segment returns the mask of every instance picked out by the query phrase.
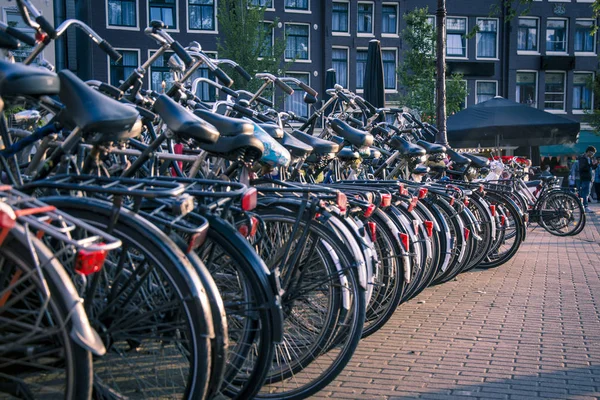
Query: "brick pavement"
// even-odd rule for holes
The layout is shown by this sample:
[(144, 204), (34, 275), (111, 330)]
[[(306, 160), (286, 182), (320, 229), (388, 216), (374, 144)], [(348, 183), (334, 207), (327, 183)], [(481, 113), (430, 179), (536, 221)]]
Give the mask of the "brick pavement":
[(315, 398), (378, 399), (445, 399), (471, 397), (485, 399), (529, 399), (534, 398), (587, 399), (600, 398), (600, 205), (591, 204), (596, 213), (579, 236), (570, 238), (555, 237), (538, 228), (532, 231), (514, 259), (505, 265), (489, 271), (478, 270), (460, 275), (455, 281), (427, 289), (415, 299), (401, 306), (390, 321), (377, 333), (362, 341), (354, 357), (341, 375)]

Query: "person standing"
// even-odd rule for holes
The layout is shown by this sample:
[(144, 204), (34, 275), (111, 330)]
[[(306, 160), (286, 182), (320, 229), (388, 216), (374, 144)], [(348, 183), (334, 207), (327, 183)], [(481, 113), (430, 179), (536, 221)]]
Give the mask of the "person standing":
[(600, 161), (600, 157), (596, 157), (596, 168), (594, 178), (594, 187), (596, 195), (596, 200), (599, 204), (600, 202), (600, 169), (599, 165)]
[(588, 206), (588, 199), (590, 192), (593, 173), (597, 166), (596, 160), (592, 158), (596, 152), (596, 148), (593, 146), (588, 146), (585, 153), (579, 157), (578, 161), (580, 180), (579, 194), (583, 201), (585, 212), (591, 212)]

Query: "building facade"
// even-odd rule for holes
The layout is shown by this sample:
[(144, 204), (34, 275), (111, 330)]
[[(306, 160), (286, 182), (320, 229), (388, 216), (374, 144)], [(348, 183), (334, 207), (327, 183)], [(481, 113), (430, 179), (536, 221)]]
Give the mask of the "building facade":
[[(503, 8), (502, 0), (461, 0), (447, 2), (447, 58), (448, 72), (462, 72), (468, 91), (465, 106), (470, 106), (498, 95), (555, 113), (565, 114), (576, 120), (595, 105), (593, 95), (588, 84), (598, 70), (597, 37), (589, 34), (596, 21), (592, 19), (592, 0), (535, 0), (528, 13), (507, 18), (514, 10)], [(320, 93), (324, 93), (325, 71), (330, 68), (336, 69), (338, 83), (359, 93), (363, 90), (363, 77), (369, 40), (381, 40), (385, 86), (388, 101), (392, 104), (400, 91), (395, 74), (403, 55), (402, 31), (405, 27), (403, 14), (417, 7), (427, 7), (434, 22), (437, 0), (250, 0), (256, 5), (266, 7), (265, 21), (279, 21), (272, 33), (272, 37), (285, 37), (287, 42), (286, 57), (295, 58), (287, 73), (306, 82)], [(167, 24), (174, 38), (185, 45), (191, 41), (198, 41), (207, 53), (217, 56), (218, 22), (217, 18), (218, 0), (55, 0), (55, 9), (63, 10), (58, 14), (82, 19), (123, 54), (123, 60), (115, 65), (103, 52), (85, 39), (77, 40), (77, 53), (64, 51), (56, 62), (75, 71), (82, 77), (99, 79), (116, 83), (148, 58), (157, 45), (143, 34), (150, 20), (161, 19)], [(160, 91), (163, 81), (168, 84), (170, 74), (163, 58), (152, 67), (146, 85)], [(305, 111), (300, 103), (301, 93), (297, 93), (289, 105), (301, 114)], [(201, 87), (199, 94), (207, 100), (212, 100), (213, 94)], [(477, 25), (480, 31), (471, 38), (467, 35)], [(202, 70), (198, 75), (209, 76), (208, 71)]]

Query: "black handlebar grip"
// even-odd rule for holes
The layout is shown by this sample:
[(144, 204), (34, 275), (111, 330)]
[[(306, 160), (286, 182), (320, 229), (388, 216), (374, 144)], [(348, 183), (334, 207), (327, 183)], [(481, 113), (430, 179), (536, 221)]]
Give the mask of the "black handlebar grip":
[(239, 94), (235, 91), (225, 86), (222, 86), (220, 90), (229, 95), (235, 97), (233, 98), (238, 98), (239, 96)]
[(262, 97), (258, 97), (257, 96), (256, 101), (268, 107), (273, 108), (273, 103), (269, 100)]
[(294, 90), (288, 85), (284, 82), (278, 79), (277, 78), (274, 82), (276, 85), (280, 87), (283, 91), (289, 95), (292, 95), (294, 92)]
[(187, 67), (190, 67), (194, 62), (193, 58), (190, 55), (179, 42), (175, 41), (170, 45), (170, 46), (173, 51), (177, 54)]
[(236, 65), (234, 68), (235, 71), (243, 77), (246, 81), (250, 81), (252, 78), (252, 76), (243, 68), (239, 65)]
[(12, 36), (22, 42), (30, 46), (35, 46), (36, 44), (36, 39), (33, 37), (28, 35), (16, 28), (9, 26), (8, 26), (5, 31), (8, 34)]
[(358, 126), (363, 127), (363, 122), (355, 118), (348, 116), (347, 119), (350, 122)]
[(138, 106), (136, 106), (136, 109), (139, 113), (141, 117), (153, 122), (156, 121), (157, 115), (154, 113), (150, 111), (145, 108)]
[(108, 54), (111, 59), (115, 62), (119, 61), (122, 57), (122, 55), (111, 46), (106, 40), (101, 40), (103, 41), (99, 43), (99, 47), (107, 54)]
[(367, 108), (371, 114), (375, 114), (377, 113), (377, 109), (370, 103), (366, 100), (364, 100), (364, 104)]
[(248, 117), (253, 117), (254, 115), (253, 111), (249, 109), (238, 104), (235, 104), (232, 106), (233, 110), (234, 110), (239, 113)]
[(53, 25), (42, 16), (40, 14), (35, 20), (40, 26), (43, 31), (52, 39), (56, 39), (57, 35), (56, 31), (53, 26)]
[(306, 118), (301, 116), (295, 115), (296, 116), (292, 119), (294, 119), (302, 123), (308, 123), (309, 120)]
[(123, 97), (124, 93), (119, 89), (111, 85), (105, 83), (101, 83), (98, 88), (101, 92), (105, 93), (114, 98), (117, 100), (119, 100)]
[(302, 82), (300, 82), (299, 85), (304, 91), (312, 96), (317, 97), (318, 93), (318, 92), (311, 87), (306, 84)]
[(135, 83), (140, 77), (140, 75), (136, 72), (132, 72), (128, 77), (119, 87), (119, 89), (123, 91), (127, 91), (131, 86), (135, 84)]
[(232, 86), (233, 82), (234, 82), (224, 71), (219, 68), (216, 68), (213, 72), (218, 79), (224, 86), (228, 87)]
[(348, 103), (351, 103), (351, 101), (345, 94), (341, 92), (337, 92), (337, 96), (343, 100), (344, 101)]

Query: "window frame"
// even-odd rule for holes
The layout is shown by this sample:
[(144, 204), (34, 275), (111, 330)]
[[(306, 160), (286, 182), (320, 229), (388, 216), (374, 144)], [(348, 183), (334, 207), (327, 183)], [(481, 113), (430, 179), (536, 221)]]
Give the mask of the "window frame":
[(463, 35), (465, 42), (465, 52), (464, 56), (448, 55), (448, 46), (446, 45), (446, 58), (451, 59), (468, 60), (469, 56), (468, 51), (469, 39), (465, 36), (469, 33), (468, 22), (468, 17), (464, 16), (448, 16), (445, 21), (446, 23), (446, 44), (448, 38), (448, 19), (452, 18), (453, 19), (465, 19), (465, 30)]
[[(546, 17), (545, 42), (545, 54), (550, 55), (563, 55), (568, 54), (569, 50), (569, 19), (561, 17)], [(547, 50), (548, 42), (547, 40), (548, 24), (549, 21), (557, 21), (556, 20), (565, 21), (565, 51), (553, 51), (555, 50), (549, 51)]]
[[(273, 50), (275, 39), (275, 27), (274, 27), (272, 28), (271, 29), (271, 58), (273, 55)], [(271, 24), (275, 21), (262, 20), (261, 23), (266, 24)], [(259, 56), (258, 59), (260, 60), (264, 59), (264, 56)]]
[(109, 0), (105, 0), (105, 23), (106, 29), (116, 30), (120, 30), (139, 31), (140, 29), (140, 13), (139, 6), (140, 0), (133, 0), (136, 5), (136, 27), (131, 26), (109, 25), (109, 10), (108, 6)]
[[(567, 92), (567, 71), (558, 71), (550, 70), (545, 72), (544, 77), (545, 78), (544, 87), (544, 111), (551, 113), (558, 114), (566, 114)], [(563, 105), (562, 109), (547, 109), (546, 106), (546, 78), (548, 74), (559, 74), (559, 73), (563, 75)], [(552, 93), (558, 93), (556, 92), (549, 92)]]
[[(274, 7), (275, 0), (271, 0), (271, 7), (265, 7), (265, 11), (275, 11), (275, 5)], [(257, 7), (263, 7), (261, 6), (254, 6)], [(253, 6), (251, 5), (250, 5), (248, 6)]]
[[(335, 0), (337, 1), (332, 1), (332, 7), (333, 7), (333, 3), (344, 3), (346, 4), (348, 8), (347, 13), (347, 30), (345, 31), (333, 31), (333, 27), (331, 30), (331, 35), (334, 36), (351, 36), (350, 31), (350, 11), (351, 9), (349, 0)], [(332, 17), (333, 15), (333, 8), (332, 9)], [(332, 24), (333, 26), (333, 21)]]
[(284, 12), (291, 13), (310, 14), (312, 14), (311, 7), (311, 0), (307, 0), (307, 9), (293, 8), (288, 8), (286, 4), (286, 1), (284, 0)]
[[(384, 51), (394, 51), (395, 53), (395, 61), (394, 66), (395, 64), (394, 73), (395, 77), (394, 82), (394, 89), (386, 89), (385, 86), (385, 68), (384, 71), (384, 93), (398, 93), (398, 81), (396, 72), (398, 68), (399, 62), (399, 58), (398, 60), (399, 53), (398, 48), (394, 47), (382, 47), (381, 49), (382, 53), (382, 57)], [(381, 63), (384, 63), (383, 59)]]
[[(593, 38), (593, 50), (592, 52), (582, 51), (576, 51), (575, 47), (575, 43), (573, 44), (574, 48), (573, 47), (574, 55), (577, 56), (596, 56), (597, 54), (597, 33), (594, 33)], [(575, 21), (575, 27), (574, 31), (576, 35), (577, 29), (577, 21), (589, 21), (593, 24), (597, 23), (594, 19), (590, 18), (576, 18)], [(574, 34), (574, 38), (575, 40), (575, 36)]]
[[(358, 68), (355, 68), (354, 75), (354, 87), (357, 94), (360, 93), (364, 93), (364, 83), (363, 81), (363, 86), (362, 88), (358, 88), (357, 81), (357, 76)], [(355, 54), (354, 61), (355, 59), (355, 64), (357, 64), (357, 54), (359, 51), (364, 52), (368, 52), (368, 47), (357, 47), (355, 50)]]
[(533, 73), (535, 77), (535, 92), (534, 90), (535, 96), (533, 108), (539, 108), (539, 71), (535, 70), (517, 70), (515, 74), (515, 101), (516, 103), (528, 105), (525, 103), (520, 103), (520, 102), (516, 97), (516, 87), (519, 86), (519, 85), (516, 78), (519, 73)]
[[(350, 48), (347, 46), (339, 46), (336, 45), (332, 46), (332, 51), (333, 49), (340, 50), (345, 50), (346, 52), (346, 78), (347, 82), (346, 83), (341, 85), (346, 89), (348, 89), (349, 82), (350, 76)], [(332, 54), (332, 64), (331, 68), (333, 68), (333, 51)], [(337, 70), (336, 72), (336, 82), (337, 80)]]
[[(308, 81), (307, 85), (310, 86), (311, 78), (311, 74), (310, 72), (302, 71), (286, 71), (285, 76), (291, 76), (297, 78), (297, 75), (304, 75), (308, 77), (307, 81)], [(292, 96), (285, 95), (283, 105), (284, 110), (286, 111), (285, 100), (289, 99)], [(303, 103), (307, 109), (309, 116), (310, 114), (310, 105), (303, 102)], [(303, 124), (300, 122), (294, 122), (290, 124), (292, 125), (290, 126), (299, 126)], [(295, 86), (294, 84), (291, 85)]]
[[(357, 37), (374, 37), (374, 29), (375, 23), (374, 25), (375, 13), (375, 3), (372, 1), (359, 1), (355, 4), (357, 4), (356, 13), (357, 18), (356, 21), (356, 33)], [(362, 4), (367, 4), (371, 5), (371, 31), (369, 32), (359, 32), (358, 29), (359, 11), (358, 6)]]
[[(382, 5), (382, 11), (381, 15), (382, 15), (381, 25), (382, 29), (381, 34), (382, 37), (387, 37), (398, 38), (399, 36), (399, 18), (400, 20), (399, 11), (399, 3), (383, 2)], [(395, 27), (396, 25), (395, 33), (384, 33), (383, 30), (383, 7), (385, 6), (394, 6), (396, 10), (396, 22)]]
[[(591, 92), (591, 104), (589, 109), (573, 109), (572, 106), (572, 101), (571, 104), (571, 108), (572, 114), (577, 115), (581, 115), (586, 114), (587, 111), (593, 111), (594, 109), (594, 90), (590, 88)], [(571, 85), (571, 89), (573, 90), (575, 86), (574, 82), (574, 78), (576, 74), (584, 74), (591, 75), (593, 80), (594, 78), (595, 80), (595, 72), (593, 71), (573, 71), (573, 84)], [(572, 91), (570, 95), (573, 95)]]
[[(170, 32), (180, 32), (180, 27), (181, 25), (179, 19), (179, 1), (175, 0), (175, 5), (174, 20), (176, 23), (176, 28), (166, 28), (165, 31)], [(146, 16), (148, 21), (146, 22), (149, 24), (151, 20), (150, 17), (150, 1), (152, 0), (146, 0)]]
[[(152, 70), (153, 66), (151, 65), (147, 68), (147, 72), (145, 76), (147, 77), (148, 83), (147, 85), (148, 89), (152, 90)], [(148, 59), (154, 55), (152, 54), (157, 53), (158, 49), (148, 49), (147, 52)], [(171, 55), (176, 54), (171, 50), (166, 50), (162, 55), (163, 57), (168, 54), (169, 55)]]
[[(128, 48), (118, 47), (120, 48), (115, 48), (115, 50), (120, 52), (122, 51), (126, 51), (137, 52), (137, 65), (138, 69), (141, 64), (141, 50), (138, 48)], [(111, 60), (110, 56), (106, 55), (107, 59), (107, 80), (109, 84), (117, 87), (120, 85), (116, 82), (114, 83), (112, 82), (111, 81)]]
[(311, 23), (289, 22), (284, 22), (284, 37), (286, 41), (286, 51), (287, 49), (287, 35), (286, 30), (288, 25), (303, 25), (308, 27), (308, 52), (307, 50), (308, 55), (308, 59), (292, 59), (286, 58), (284, 50), (284, 61), (288, 62), (292, 61), (300, 63), (312, 63), (311, 56)]
[(190, 0), (185, 0), (186, 4), (186, 26), (187, 32), (192, 32), (212, 34), (219, 34), (218, 27), (218, 20), (217, 16), (218, 4), (218, 0), (214, 0), (213, 6), (214, 14), (214, 30), (205, 30), (193, 28), (190, 28), (190, 14), (189, 12)]
[(537, 50), (518, 50), (518, 31), (521, 26), (517, 25), (517, 47), (516, 45), (518, 55), (541, 55), (540, 48), (541, 18), (539, 17), (526, 16), (524, 17), (519, 17), (517, 21), (518, 23), (521, 19), (525, 19), (536, 20), (537, 24), (537, 30), (536, 28), (537, 35), (536, 46)]
[(475, 104), (479, 104), (478, 97), (479, 93), (478, 92), (478, 87), (479, 83), (494, 83), (495, 85), (495, 96), (498, 96), (498, 80), (475, 80)]
[(477, 27), (480, 20), (492, 20), (496, 21), (496, 30), (495, 34), (496, 38), (495, 49), (495, 55), (492, 57), (484, 57), (480, 56), (478, 52), (479, 36), (479, 31), (477, 32), (476, 37), (476, 60), (499, 60), (499, 31), (500, 25), (499, 18), (476, 17), (476, 22)]

